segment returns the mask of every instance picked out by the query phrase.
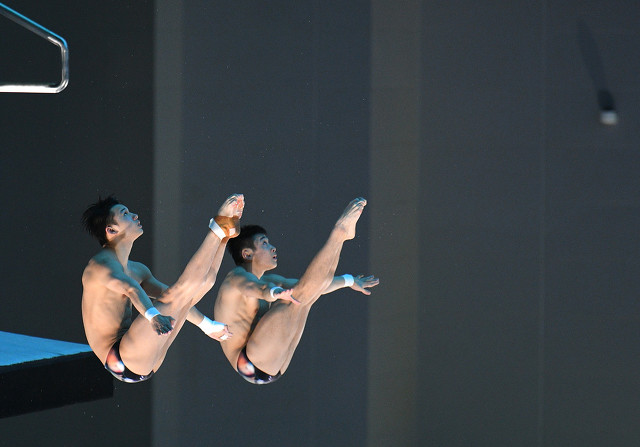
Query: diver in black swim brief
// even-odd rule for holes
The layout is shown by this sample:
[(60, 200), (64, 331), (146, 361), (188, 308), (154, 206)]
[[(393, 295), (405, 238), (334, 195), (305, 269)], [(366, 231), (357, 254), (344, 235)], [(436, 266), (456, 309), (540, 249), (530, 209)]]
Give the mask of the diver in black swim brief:
[(254, 384), (266, 384), (274, 382), (281, 377), (281, 372), (279, 372), (273, 376), (266, 373), (258, 368), (251, 362), (247, 356), (245, 347), (240, 353), (237, 364), (237, 371), (244, 379)]
[(129, 383), (135, 383), (144, 381), (148, 379), (153, 375), (154, 371), (152, 371), (146, 375), (139, 375), (134, 373), (125, 366), (120, 356), (119, 351), (120, 340), (118, 340), (112, 347), (107, 356), (107, 360), (104, 366), (114, 377), (121, 381)]
[(234, 332), (233, 339), (221, 341), (221, 347), (231, 366), (250, 383), (259, 384), (271, 383), (286, 372), (303, 333), (311, 308), (321, 296), (343, 288), (350, 288), (366, 295), (372, 294), (368, 289), (376, 286), (379, 282), (378, 277), (346, 274), (339, 276), (335, 275), (344, 243), (355, 238), (357, 222), (367, 202), (362, 198), (356, 198), (349, 203), (334, 225), (326, 242), (313, 258), (300, 280), (271, 273), (277, 266), (279, 257), (264, 228), (257, 225), (246, 225), (241, 228), (239, 236), (229, 241), (227, 247), (236, 265), (220, 285), (214, 308), (215, 319), (227, 322)]

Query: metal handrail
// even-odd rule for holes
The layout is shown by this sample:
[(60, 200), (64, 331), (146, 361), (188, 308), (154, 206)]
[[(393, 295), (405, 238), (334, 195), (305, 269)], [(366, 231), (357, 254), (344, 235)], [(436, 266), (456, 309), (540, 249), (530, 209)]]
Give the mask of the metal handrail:
[(54, 44), (60, 48), (61, 52), (62, 74), (61, 80), (58, 85), (36, 84), (32, 85), (16, 84), (8, 84), (0, 85), (0, 92), (29, 93), (57, 93), (65, 89), (69, 81), (68, 54), (68, 47), (65, 39), (40, 25), (5, 5), (0, 2), (0, 13), (25, 28)]

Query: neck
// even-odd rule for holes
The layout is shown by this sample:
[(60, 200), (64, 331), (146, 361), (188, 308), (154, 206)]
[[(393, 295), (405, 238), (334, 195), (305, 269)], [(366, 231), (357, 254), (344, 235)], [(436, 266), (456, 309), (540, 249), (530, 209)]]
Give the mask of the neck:
[(105, 245), (105, 248), (114, 252), (120, 264), (124, 267), (126, 267), (128, 262), (129, 256), (133, 245), (133, 241), (121, 241), (117, 242), (112, 242)]
[(241, 266), (246, 270), (246, 271), (253, 274), (259, 279), (261, 278), (266, 271), (265, 269), (256, 267), (253, 263), (246, 263)]

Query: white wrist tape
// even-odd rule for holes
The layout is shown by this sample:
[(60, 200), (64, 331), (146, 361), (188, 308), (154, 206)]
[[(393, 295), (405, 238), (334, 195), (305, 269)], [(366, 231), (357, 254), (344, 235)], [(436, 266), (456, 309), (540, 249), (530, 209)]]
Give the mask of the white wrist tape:
[(157, 316), (155, 315), (160, 315), (160, 312), (154, 307), (150, 307), (152, 308), (147, 309), (145, 313), (144, 312), (144, 316), (147, 320), (151, 321), (153, 317)]
[(270, 295), (272, 298), (276, 298), (275, 295), (275, 293), (278, 293), (284, 290), (282, 287), (277, 286), (270, 288)]
[(212, 320), (205, 316), (201, 323), (197, 325), (204, 333), (208, 335), (212, 333), (221, 331), (225, 328), (225, 324)]
[(213, 232), (217, 236), (222, 240), (227, 236), (220, 226), (216, 223), (214, 218), (211, 218), (210, 222), (209, 223), (209, 227)]
[(344, 278), (345, 283), (345, 287), (351, 287), (354, 283), (354, 277), (350, 274), (346, 274), (342, 275), (343, 280)]

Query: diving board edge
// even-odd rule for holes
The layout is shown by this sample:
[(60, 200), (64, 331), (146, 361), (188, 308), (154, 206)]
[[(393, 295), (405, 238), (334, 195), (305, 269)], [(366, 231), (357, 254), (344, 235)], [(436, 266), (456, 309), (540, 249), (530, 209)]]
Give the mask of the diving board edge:
[(0, 418), (7, 417), (105, 398), (113, 397), (113, 378), (103, 367), (91, 351), (4, 366), (0, 366)]

